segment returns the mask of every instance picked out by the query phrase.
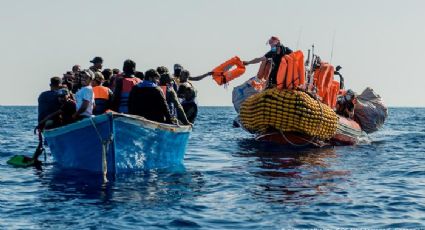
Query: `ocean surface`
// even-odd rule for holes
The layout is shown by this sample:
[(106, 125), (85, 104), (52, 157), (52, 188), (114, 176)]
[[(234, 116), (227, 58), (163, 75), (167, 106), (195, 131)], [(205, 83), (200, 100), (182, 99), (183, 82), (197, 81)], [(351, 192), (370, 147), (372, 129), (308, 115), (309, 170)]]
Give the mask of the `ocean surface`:
[(232, 107), (202, 107), (188, 145), (183, 169), (172, 171), (156, 171), (119, 175), (104, 185), (101, 177), (78, 171), (64, 171), (55, 166), (49, 154), (42, 170), (31, 168), (14, 168), (5, 163), (10, 157), (17, 154), (31, 155), (38, 143), (33, 131), (36, 121), (36, 107), (0, 107), (0, 229), (277, 229), (300, 228), (410, 228), (425, 229), (425, 108), (390, 108), (389, 117), (382, 130), (370, 136), (370, 140), (356, 146), (352, 146), (297, 150), (274, 145), (256, 142), (251, 135), (238, 128), (231, 128), (235, 113)]

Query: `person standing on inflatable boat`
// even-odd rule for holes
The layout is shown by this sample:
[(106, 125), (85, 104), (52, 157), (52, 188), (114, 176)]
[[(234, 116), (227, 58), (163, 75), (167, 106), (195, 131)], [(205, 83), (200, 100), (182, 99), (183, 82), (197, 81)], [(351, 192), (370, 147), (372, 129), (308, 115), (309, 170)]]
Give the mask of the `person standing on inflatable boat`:
[(280, 65), (281, 59), (283, 56), (289, 54), (293, 52), (290, 48), (284, 46), (280, 43), (280, 39), (277, 37), (273, 36), (268, 40), (268, 44), (271, 46), (271, 50), (268, 52), (263, 56), (262, 57), (256, 58), (250, 61), (243, 61), (244, 66), (251, 64), (255, 64), (260, 62), (265, 61), (268, 59), (272, 59), (272, 68), (269, 77), (268, 88), (275, 87), (277, 83), (276, 80), (278, 70)]

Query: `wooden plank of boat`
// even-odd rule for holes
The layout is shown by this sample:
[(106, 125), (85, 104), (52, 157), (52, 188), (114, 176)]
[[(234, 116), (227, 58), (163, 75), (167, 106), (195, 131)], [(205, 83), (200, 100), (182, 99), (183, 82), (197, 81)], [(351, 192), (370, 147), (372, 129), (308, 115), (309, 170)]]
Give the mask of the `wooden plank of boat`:
[(115, 135), (115, 144), (116, 150), (115, 154), (116, 168), (117, 172), (125, 172), (139, 170), (149, 170), (155, 168), (167, 168), (182, 165), (190, 133), (192, 129), (191, 126), (180, 126), (160, 123), (148, 120), (140, 116), (123, 114), (114, 114), (113, 116)]

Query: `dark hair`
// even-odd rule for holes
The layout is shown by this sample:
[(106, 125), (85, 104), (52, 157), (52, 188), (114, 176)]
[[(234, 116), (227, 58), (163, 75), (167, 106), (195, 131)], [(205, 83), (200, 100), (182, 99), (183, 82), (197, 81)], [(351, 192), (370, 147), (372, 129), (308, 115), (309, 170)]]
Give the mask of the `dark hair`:
[(139, 78), (140, 80), (144, 80), (144, 76), (145, 77), (143, 72), (139, 71), (136, 71), (135, 73), (135, 77)]
[(160, 76), (157, 71), (153, 69), (150, 69), (146, 71), (145, 74), (145, 79), (148, 80), (154, 80), (156, 78), (160, 78)]
[(115, 68), (111, 71), (113, 71), (113, 74), (119, 74), (120, 72), (120, 70), (116, 68)]
[(127, 75), (135, 74), (134, 73), (136, 67), (136, 63), (133, 61), (129, 59), (128, 59), (124, 61), (123, 68), (123, 72)]
[(162, 86), (164, 86), (172, 81), (172, 79), (169, 73), (164, 73), (166, 74), (161, 74), (159, 84)]
[(53, 87), (59, 87), (62, 83), (62, 81), (60, 77), (55, 76), (51, 78), (50, 79), (50, 86)]
[(157, 67), (156, 71), (157, 69), (157, 71), (160, 75), (168, 73), (168, 69), (164, 66), (159, 66), (161, 67)]
[(105, 80), (108, 81), (112, 75), (113, 73), (111, 69), (104, 69), (102, 72), (103, 75)]

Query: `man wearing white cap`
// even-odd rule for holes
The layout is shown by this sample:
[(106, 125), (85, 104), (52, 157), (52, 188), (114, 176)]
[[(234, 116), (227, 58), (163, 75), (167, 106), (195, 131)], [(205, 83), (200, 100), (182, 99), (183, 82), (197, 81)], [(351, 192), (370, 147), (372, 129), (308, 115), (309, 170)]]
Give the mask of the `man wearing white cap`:
[(281, 58), (285, 55), (292, 53), (291, 49), (282, 45), (279, 38), (275, 36), (272, 36), (268, 41), (269, 46), (270, 44), (271, 50), (261, 57), (253, 59), (250, 61), (243, 61), (243, 65), (255, 64), (260, 62), (265, 61), (268, 59), (272, 59), (272, 68), (269, 77), (268, 87), (272, 87), (276, 85), (276, 78), (277, 74), (280, 64)]

